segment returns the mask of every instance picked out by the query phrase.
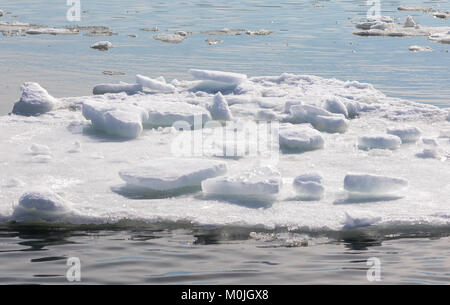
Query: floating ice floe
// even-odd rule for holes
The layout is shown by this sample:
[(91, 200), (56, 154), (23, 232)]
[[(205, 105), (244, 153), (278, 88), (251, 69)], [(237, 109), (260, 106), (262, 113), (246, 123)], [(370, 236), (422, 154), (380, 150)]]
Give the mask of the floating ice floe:
[(287, 151), (308, 151), (320, 149), (324, 148), (324, 140), (320, 132), (314, 129), (308, 124), (304, 124), (296, 125), (288, 123), (281, 125), (279, 129), (279, 140), (280, 148)]
[(214, 178), (203, 181), (202, 188), (203, 193), (207, 195), (214, 195), (226, 198), (228, 197), (232, 199), (236, 198), (262, 200), (273, 200), (276, 195), (280, 192), (282, 184), (281, 174), (276, 170), (270, 167), (258, 167), (240, 174)]
[(406, 126), (402, 127), (398, 127), (388, 128), (386, 133), (397, 136), (401, 139), (402, 143), (414, 143), (418, 141), (420, 139), (422, 132), (417, 128), (415, 127)]
[(129, 186), (150, 191), (171, 191), (188, 188), (200, 188), (202, 181), (226, 174), (227, 170), (227, 166), (225, 162), (212, 160), (198, 159), (170, 158), (164, 159), (157, 159), (138, 165), (134, 168), (120, 171), (119, 175)]
[(431, 47), (427, 46), (422, 46), (414, 45), (409, 47), (409, 51), (414, 52), (431, 52), (434, 50)]
[(175, 87), (171, 84), (167, 84), (164, 79), (152, 79), (148, 77), (141, 75), (137, 74), (139, 75), (136, 75), (136, 82), (142, 86), (145, 87), (149, 88), (156, 91), (159, 91), (167, 93), (172, 93), (175, 91)]
[(100, 41), (98, 42), (97, 42), (92, 45), (91, 46), (92, 49), (94, 49), (102, 51), (107, 51), (111, 48), (113, 48), (113, 44), (111, 42), (107, 41)]
[[(400, 148), (402, 141), (400, 137), (395, 135), (385, 134), (379, 134), (377, 135), (363, 136), (358, 138), (358, 147), (363, 150), (378, 149), (387, 149), (394, 150)], [(405, 137), (406, 139), (406, 134)]]
[(398, 178), (389, 177), (377, 175), (363, 174), (347, 174), (344, 180), (344, 189), (349, 192), (356, 196), (384, 196), (397, 195), (401, 191), (408, 187), (408, 181), (404, 179)]
[(450, 11), (436, 11), (438, 12), (433, 12), (433, 16), (438, 18), (447, 19), (445, 18), (450, 18)]
[(0, 16), (1, 18), (4, 14), (4, 13), (1, 9), (0, 11)]
[(63, 221), (67, 217), (76, 214), (69, 203), (57, 194), (49, 190), (42, 190), (38, 191), (34, 191), (23, 194), (18, 203), (14, 208), (13, 217), (18, 221), (31, 220), (38, 219), (50, 221)]
[(321, 175), (317, 173), (310, 173), (299, 176), (294, 179), (293, 184), (294, 189), (299, 197), (303, 200), (320, 200), (324, 195), (325, 189), (323, 185), (323, 179)]
[(245, 30), (239, 29), (231, 29), (225, 28), (221, 30), (214, 30), (202, 31), (201, 34), (214, 35), (240, 35), (245, 32)]
[(37, 83), (27, 82), (22, 85), (22, 95), (19, 101), (15, 103), (12, 111), (14, 114), (27, 115), (36, 115), (45, 113), (50, 111), (56, 108), (58, 104), (58, 100), (50, 95), (48, 92)]
[(221, 43), (223, 43), (223, 40), (212, 39), (208, 39), (204, 41), (208, 43), (208, 45), (215, 45)]
[(404, 5), (406, 6), (400, 6), (399, 5), (398, 10), (403, 11), (428, 11), (432, 10), (432, 7), (428, 6), (413, 6), (415, 5), (408, 6)]
[(450, 44), (450, 29), (448, 32), (440, 33), (435, 33), (431, 34), (428, 38), (430, 41), (437, 42), (445, 44)]
[(77, 35), (79, 32), (76, 30), (69, 29), (65, 28), (48, 28), (45, 27), (41, 28), (34, 28), (26, 30), (25, 33), (31, 35), (38, 35), (42, 34), (57, 35)]
[(360, 31), (356, 31), (352, 33), (360, 36), (392, 36), (396, 37), (407, 36), (428, 36), (446, 33), (450, 30), (450, 27), (437, 27), (418, 25), (416, 23), (412, 17), (409, 15), (405, 22), (403, 27), (397, 25), (390, 19), (385, 17), (372, 19), (368, 19), (364, 22), (356, 24), (357, 28), (361, 29)]
[(322, 108), (310, 105), (295, 105), (290, 107), (291, 113), (291, 117), (288, 118), (289, 121), (295, 123), (309, 123), (313, 125), (316, 130), (332, 133), (345, 133), (349, 126), (349, 122), (344, 115), (340, 114), (335, 114), (328, 111)]
[(93, 94), (96, 95), (101, 95), (111, 93), (119, 93), (124, 92), (128, 94), (135, 94), (142, 91), (143, 89), (142, 85), (140, 84), (132, 84), (120, 83), (118, 84), (100, 84), (96, 85), (93, 89)]
[(185, 35), (175, 34), (158, 34), (153, 36), (153, 37), (155, 40), (159, 40), (164, 42), (177, 44), (183, 42), (186, 38), (186, 36)]
[(261, 29), (263, 30), (250, 30), (246, 31), (246, 34), (250, 36), (255, 35), (261, 36), (265, 36), (269, 35), (273, 33), (273, 31), (265, 30)]

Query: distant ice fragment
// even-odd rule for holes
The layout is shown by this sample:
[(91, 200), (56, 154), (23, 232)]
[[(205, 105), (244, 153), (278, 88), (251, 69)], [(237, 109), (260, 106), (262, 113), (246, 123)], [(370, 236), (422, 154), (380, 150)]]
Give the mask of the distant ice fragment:
[(404, 6), (400, 6), (399, 5), (398, 10), (405, 11), (429, 11), (433, 8), (429, 6), (416, 6), (412, 5), (410, 6), (406, 5)]
[(404, 179), (384, 176), (375, 175), (367, 174), (349, 174), (345, 176), (344, 185), (344, 189), (352, 193), (381, 196), (386, 195), (393, 195), (402, 190), (408, 187), (408, 181)]
[(247, 75), (229, 72), (216, 71), (210, 70), (202, 70), (192, 69), (188, 71), (194, 78), (202, 80), (209, 80), (219, 82), (235, 84), (239, 84), (247, 79)]
[(409, 51), (414, 52), (431, 52), (434, 50), (430, 47), (426, 46), (423, 46), (413, 45), (409, 47)]
[(317, 173), (309, 173), (296, 177), (293, 182), (293, 186), (297, 194), (304, 200), (319, 200), (323, 197), (325, 190), (323, 183), (323, 179), (321, 175)]
[(378, 149), (387, 149), (394, 150), (399, 148), (402, 143), (402, 141), (400, 137), (393, 135), (384, 134), (375, 135), (365, 136), (359, 137), (358, 142), (358, 147), (363, 150)]
[(93, 89), (93, 94), (96, 95), (101, 95), (109, 93), (119, 93), (124, 92), (131, 95), (142, 91), (142, 86), (139, 84), (129, 84), (121, 83), (119, 84), (102, 84), (96, 85)]
[(92, 49), (94, 49), (102, 51), (106, 51), (113, 47), (112, 43), (108, 41), (100, 41), (98, 42), (97, 42), (92, 45), (91, 46)]
[(221, 161), (202, 159), (167, 158), (165, 159), (157, 159), (140, 164), (133, 168), (120, 171), (119, 175), (129, 186), (156, 191), (166, 191), (180, 189), (190, 187), (200, 187), (202, 181), (206, 179), (212, 178), (223, 175), (227, 172), (227, 164)]
[(19, 101), (15, 103), (12, 112), (16, 114), (28, 116), (42, 114), (53, 110), (58, 104), (58, 100), (48, 94), (48, 92), (37, 83), (27, 82), (22, 85), (22, 95)]
[(139, 75), (136, 75), (136, 82), (142, 86), (145, 87), (149, 88), (153, 90), (159, 91), (167, 93), (172, 93), (175, 91), (175, 87), (171, 84), (167, 84), (164, 79), (152, 79), (148, 77), (141, 75), (137, 74)]
[(203, 193), (209, 195), (217, 195), (227, 197), (251, 197), (257, 199), (263, 199), (261, 198), (269, 199), (278, 194), (281, 188), (282, 183), (281, 174), (276, 170), (270, 167), (258, 167), (251, 170), (236, 175), (220, 177), (206, 180), (202, 183)]
[(213, 120), (226, 121), (231, 121), (233, 117), (230, 109), (226, 100), (220, 92), (214, 96), (214, 97), (212, 105), (209, 105), (208, 108), (209, 111)]
[(182, 35), (176, 34), (158, 34), (153, 36), (153, 37), (155, 40), (159, 40), (164, 42), (177, 44), (183, 42), (186, 38), (187, 37)]
[(320, 149), (324, 148), (324, 140), (320, 132), (310, 127), (310, 125), (308, 124), (295, 125), (287, 123), (288, 124), (282, 124), (279, 129), (279, 142), (281, 149), (288, 151), (308, 151)]
[(402, 143), (413, 143), (417, 142), (420, 138), (421, 134), (421, 132), (418, 128), (414, 127), (405, 126), (405, 127), (388, 128), (386, 133), (397, 136), (401, 139)]

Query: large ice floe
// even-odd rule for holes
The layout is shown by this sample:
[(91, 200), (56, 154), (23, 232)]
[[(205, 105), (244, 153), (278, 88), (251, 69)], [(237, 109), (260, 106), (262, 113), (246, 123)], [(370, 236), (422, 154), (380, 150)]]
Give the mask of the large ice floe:
[(390, 36), (394, 37), (413, 36), (428, 36), (429, 40), (431, 41), (443, 43), (450, 43), (449, 35), (450, 27), (446, 26), (440, 27), (435, 27), (423, 25), (416, 23), (412, 16), (408, 16), (407, 18), (402, 24), (398, 24), (391, 18), (387, 16), (380, 16), (378, 17), (371, 17), (366, 19), (366, 20), (355, 25), (358, 30), (353, 32), (353, 34), (361, 36)]
[(450, 160), (450, 125), (448, 110), (386, 96), (370, 84), (286, 73), (279, 76), (248, 77), (242, 74), (214, 71), (190, 70), (194, 80), (175, 80), (168, 82), (162, 77), (154, 78), (138, 75), (135, 84), (103, 84), (95, 87), (93, 96), (55, 98), (37, 83), (24, 83), (22, 95), (10, 115), (0, 117), (0, 150), (0, 220), (5, 221), (32, 221), (38, 219), (54, 222), (106, 224), (125, 219), (149, 222), (190, 222), (201, 225), (282, 228), (293, 230), (329, 231), (353, 229), (361, 227), (387, 228), (395, 230), (429, 227), (450, 227)]

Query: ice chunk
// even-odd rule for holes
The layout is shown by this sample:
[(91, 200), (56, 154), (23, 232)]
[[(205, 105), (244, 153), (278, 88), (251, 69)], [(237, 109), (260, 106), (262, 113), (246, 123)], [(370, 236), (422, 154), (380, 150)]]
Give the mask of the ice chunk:
[(137, 138), (141, 133), (143, 129), (142, 121), (148, 120), (148, 114), (145, 109), (134, 105), (115, 103), (104, 103), (92, 100), (88, 101), (85, 101), (82, 106), (82, 115), (88, 120), (90, 120), (95, 128), (104, 132), (112, 136), (116, 136), (130, 139)]
[(27, 82), (22, 85), (22, 95), (19, 101), (15, 103), (12, 112), (15, 114), (24, 115), (28, 116), (42, 114), (50, 111), (54, 109), (58, 104), (58, 100), (48, 94), (48, 92), (37, 83)]
[(43, 190), (39, 191), (34, 191), (26, 193), (21, 197), (18, 204), (14, 208), (13, 219), (17, 221), (21, 221), (37, 219), (48, 220), (46, 221), (60, 220), (64, 216), (72, 212), (70, 204), (57, 194), (48, 190)]
[(344, 115), (334, 114), (322, 108), (310, 105), (295, 105), (291, 107), (291, 114), (290, 121), (296, 123), (311, 123), (316, 130), (332, 133), (346, 133), (349, 124)]
[(429, 11), (433, 8), (429, 6), (420, 6), (408, 5), (410, 6), (404, 5), (406, 6), (400, 6), (399, 5), (398, 10), (407, 11)]
[(324, 103), (325, 107), (325, 109), (332, 113), (341, 114), (345, 116), (348, 119), (349, 115), (347, 108), (343, 102), (342, 102), (341, 98), (334, 96), (335, 97), (330, 97), (325, 99)]
[(431, 41), (437, 42), (445, 44), (450, 44), (450, 29), (448, 32), (442, 33), (434, 33), (429, 36), (428, 39)]
[(305, 200), (320, 200), (323, 196), (325, 190), (323, 186), (323, 180), (322, 176), (317, 173), (308, 173), (310, 174), (305, 174), (298, 177), (294, 179), (293, 184), (294, 189), (301, 198)]
[(36, 156), (39, 155), (51, 155), (51, 151), (49, 147), (45, 145), (35, 144), (33, 144), (29, 149), (29, 150), (31, 154)]
[(101, 95), (109, 93), (119, 93), (124, 92), (131, 95), (139, 92), (142, 91), (142, 86), (139, 84), (129, 84), (122, 83), (118, 84), (102, 84), (96, 85), (93, 89), (93, 94), (96, 95)]
[(176, 34), (158, 34), (153, 36), (153, 37), (155, 40), (159, 40), (164, 42), (177, 44), (183, 42), (186, 38), (187, 37), (182, 35)]
[(434, 50), (430, 47), (426, 46), (423, 46), (413, 45), (409, 47), (409, 51), (417, 53), (415, 52), (431, 52)]
[(345, 216), (345, 220), (344, 224), (343, 229), (347, 230), (354, 229), (362, 227), (367, 227), (377, 223), (381, 221), (381, 217), (353, 217), (346, 213)]
[(300, 101), (287, 101), (286, 103), (285, 101), (285, 105), (284, 109), (285, 113), (291, 113), (291, 107), (295, 105), (300, 105), (303, 103)]
[(352, 193), (355, 193), (371, 195), (391, 195), (396, 193), (408, 187), (408, 181), (404, 179), (376, 175), (364, 174), (349, 174), (345, 176), (344, 185), (344, 189)]
[(128, 185), (139, 188), (156, 191), (166, 191), (192, 187), (200, 187), (203, 180), (226, 174), (227, 168), (227, 164), (221, 161), (202, 159), (165, 158), (167, 159), (156, 159), (139, 165), (134, 168), (120, 171), (119, 175)]
[(106, 51), (113, 47), (112, 43), (108, 41), (100, 41), (98, 42), (97, 42), (92, 45), (91, 46), (92, 49), (94, 49), (102, 51)]
[(192, 69), (188, 71), (194, 78), (202, 80), (209, 80), (219, 82), (235, 84), (239, 84), (247, 79), (247, 75), (235, 73), (218, 71), (206, 70), (202, 70)]
[(247, 197), (252, 197), (258, 199), (263, 199), (261, 198), (269, 199), (279, 193), (282, 183), (281, 174), (276, 170), (270, 167), (259, 167), (237, 175), (214, 178), (203, 181), (202, 186), (203, 193), (209, 195), (217, 195), (227, 197), (234, 197), (238, 196)]
[(440, 153), (438, 148), (434, 147), (432, 148), (426, 148), (420, 153), (416, 155), (417, 157), (425, 159), (440, 159), (442, 158), (441, 153)]
[(232, 114), (229, 108), (228, 104), (226, 100), (220, 92), (214, 96), (213, 104), (207, 107), (211, 115), (213, 120), (225, 121), (229, 121), (232, 120)]
[(423, 138), (422, 141), (424, 144), (434, 146), (439, 146), (439, 145), (436, 139), (430, 138)]
[(273, 110), (269, 109), (262, 109), (264, 110), (259, 110), (256, 114), (256, 119), (260, 121), (275, 121), (279, 119), (278, 116)]
[(281, 148), (288, 151), (290, 150), (295, 151), (307, 151), (321, 149), (324, 147), (324, 140), (320, 132), (312, 128), (307, 124), (295, 125), (287, 123), (288, 124), (282, 124), (279, 129), (279, 143)]
[(29, 29), (25, 31), (27, 33), (25, 34), (34, 35), (46, 34), (53, 35), (76, 35), (80, 32), (76, 29), (62, 28), (57, 28), (39, 27), (35, 27)]
[(1, 9), (0, 11), (0, 16), (1, 18), (4, 14), (4, 13)]
[(389, 149), (394, 150), (399, 148), (402, 143), (402, 141), (400, 137), (393, 135), (389, 135), (382, 134), (378, 135), (374, 135), (359, 137), (358, 141), (358, 145), (360, 149), (366, 150), (375, 149)]
[(416, 22), (414, 20), (412, 16), (408, 16), (405, 22), (404, 26), (407, 27), (414, 27), (416, 26)]
[[(161, 102), (151, 101), (142, 105), (148, 112), (149, 117), (145, 124), (151, 127), (171, 127), (174, 123), (179, 122), (185, 123), (195, 128), (201, 128), (207, 121), (211, 120), (210, 113), (204, 108), (196, 105), (192, 105), (184, 102)], [(194, 123), (198, 122), (198, 124)]]
[(407, 127), (388, 128), (386, 133), (397, 136), (401, 139), (402, 143), (413, 143), (417, 142), (420, 138), (421, 134), (421, 132), (418, 128), (406, 126)]
[(175, 91), (175, 87), (171, 84), (167, 84), (164, 79), (152, 79), (148, 77), (144, 76), (138, 74), (137, 76), (136, 74), (136, 82), (142, 86), (145, 87), (158, 91), (161, 91), (167, 93), (172, 93)]

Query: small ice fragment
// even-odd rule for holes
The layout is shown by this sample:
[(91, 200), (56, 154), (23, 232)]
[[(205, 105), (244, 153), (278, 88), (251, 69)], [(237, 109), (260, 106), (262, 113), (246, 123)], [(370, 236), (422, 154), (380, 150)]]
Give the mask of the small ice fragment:
[(294, 105), (290, 107), (291, 111), (291, 115), (290, 120), (294, 123), (311, 123), (316, 130), (332, 133), (344, 133), (347, 131), (349, 123), (348, 122), (344, 115), (332, 113), (322, 108), (310, 105)]
[(432, 7), (428, 6), (416, 6), (412, 5), (410, 6), (404, 5), (406, 6), (400, 6), (399, 5), (398, 10), (407, 11), (428, 11), (432, 10)]
[(414, 27), (416, 26), (416, 22), (414, 20), (412, 16), (408, 16), (405, 22), (404, 26), (407, 27)]
[(102, 84), (96, 85), (93, 89), (93, 94), (96, 95), (101, 95), (109, 93), (119, 93), (124, 92), (131, 95), (139, 92), (142, 91), (142, 86), (139, 84), (129, 84), (122, 83), (118, 84)]
[(358, 142), (358, 147), (363, 150), (378, 149), (389, 149), (394, 150), (399, 148), (402, 143), (400, 137), (393, 135), (389, 135), (381, 134), (379, 135), (375, 135), (359, 137)]
[(12, 112), (15, 114), (24, 115), (28, 116), (42, 114), (50, 111), (54, 109), (58, 104), (58, 100), (48, 94), (48, 92), (37, 83), (27, 82), (22, 85), (22, 95), (19, 101), (15, 103)]
[(206, 179), (213, 178), (225, 174), (227, 170), (227, 164), (221, 161), (199, 159), (166, 158), (168, 159), (158, 159), (142, 164), (138, 165), (134, 168), (120, 171), (119, 175), (128, 185), (139, 188), (156, 191), (164, 191), (180, 189), (190, 187), (200, 187), (202, 181)]
[(159, 91), (167, 93), (172, 93), (175, 91), (175, 87), (172, 85), (165, 82), (164, 78), (154, 79), (141, 75), (137, 74), (139, 75), (136, 75), (136, 82), (142, 86), (145, 87), (149, 88), (153, 90)]
[(347, 230), (354, 229), (362, 227), (367, 227), (377, 223), (381, 221), (381, 217), (353, 217), (351, 216), (347, 213), (345, 213), (345, 220), (344, 224), (343, 229)]
[(225, 83), (238, 84), (246, 80), (247, 79), (247, 75), (229, 72), (216, 71), (210, 70), (204, 70), (192, 69), (188, 71), (194, 78), (202, 80), (208, 80)]
[(208, 40), (204, 40), (210, 45), (215, 45), (221, 43), (223, 43), (223, 40), (211, 39), (206, 39)]
[(424, 144), (434, 146), (439, 146), (439, 145), (436, 139), (428, 138), (423, 138), (422, 141)]
[(430, 47), (426, 46), (423, 46), (413, 45), (409, 47), (409, 51), (414, 52), (431, 52), (434, 50)]
[(344, 115), (348, 119), (349, 115), (347, 108), (340, 98), (335, 96), (334, 97), (330, 97), (325, 99), (324, 103), (325, 107), (325, 109), (332, 113), (340, 114)]
[(316, 173), (311, 173), (309, 174), (305, 174), (298, 177), (294, 179), (293, 184), (294, 189), (301, 198), (305, 200), (320, 200), (323, 196), (325, 190), (323, 186), (323, 180), (322, 176)]
[(266, 30), (262, 29), (263, 30), (250, 30), (246, 31), (246, 34), (250, 36), (255, 35), (261, 36), (265, 36), (269, 35), (273, 33), (273, 31)]
[(264, 197), (268, 199), (279, 193), (282, 183), (281, 174), (275, 169), (268, 167), (259, 167), (237, 175), (214, 178), (203, 181), (202, 186), (203, 193), (208, 195), (233, 196), (253, 197), (256, 198)]
[(71, 212), (70, 204), (57, 194), (48, 190), (44, 190), (42, 191), (34, 191), (26, 193), (19, 199), (19, 203), (15, 206), (13, 214), (13, 219), (17, 221), (22, 221), (36, 219), (40, 219), (50, 221), (59, 220), (63, 216)]
[(68, 149), (68, 153), (80, 153), (81, 151), (82, 146), (80, 142), (78, 141), (76, 141), (73, 143), (73, 147), (69, 150)]
[[(211, 120), (211, 114), (203, 107), (183, 102), (165, 102), (149, 101), (151, 102), (141, 105), (148, 111), (148, 120), (145, 121), (145, 125), (152, 127), (170, 127), (174, 125), (174, 123), (181, 122), (185, 123), (195, 128), (202, 128), (205, 123)], [(198, 122), (198, 124), (194, 123)]]
[(347, 174), (344, 180), (344, 189), (352, 193), (355, 193), (371, 195), (388, 195), (393, 194), (404, 189), (408, 187), (408, 181), (404, 179), (384, 176), (365, 174)]
[(164, 42), (177, 44), (183, 42), (186, 38), (187, 37), (182, 35), (176, 34), (158, 34), (153, 36), (153, 37), (155, 40), (159, 40)]
[(402, 143), (413, 143), (417, 142), (420, 138), (421, 134), (421, 132), (418, 128), (406, 126), (407, 127), (388, 128), (386, 133), (397, 136), (401, 139)]
[(441, 159), (442, 157), (439, 151), (436, 147), (432, 147), (434, 148), (425, 148), (422, 153), (417, 154), (416, 156), (420, 158), (427, 159)]
[(259, 110), (256, 115), (256, 119), (260, 121), (274, 121), (278, 120), (278, 116), (273, 110), (269, 109), (262, 109), (264, 110)]
[(213, 104), (208, 106), (208, 110), (210, 113), (213, 120), (225, 121), (229, 121), (232, 120), (232, 114), (229, 108), (228, 104), (226, 100), (220, 92), (215, 95), (213, 100)]
[(49, 147), (44, 145), (37, 144), (33, 144), (29, 149), (32, 155), (51, 155), (51, 152)]
[(108, 41), (100, 41), (98, 42), (97, 42), (92, 45), (91, 46), (92, 49), (94, 49), (102, 51), (106, 51), (113, 47), (112, 43)]
[(282, 124), (279, 129), (279, 142), (281, 149), (287, 150), (300, 151), (308, 151), (320, 149), (324, 148), (324, 140), (320, 132), (312, 128), (307, 124), (295, 125), (287, 123), (288, 124)]
[(4, 14), (4, 13), (1, 9), (0, 11), (0, 16), (1, 18)]

